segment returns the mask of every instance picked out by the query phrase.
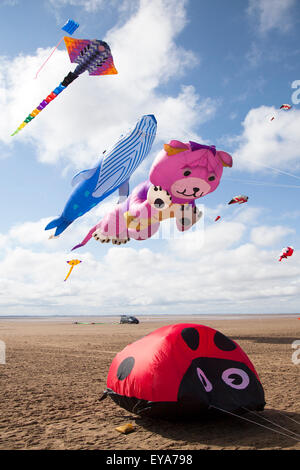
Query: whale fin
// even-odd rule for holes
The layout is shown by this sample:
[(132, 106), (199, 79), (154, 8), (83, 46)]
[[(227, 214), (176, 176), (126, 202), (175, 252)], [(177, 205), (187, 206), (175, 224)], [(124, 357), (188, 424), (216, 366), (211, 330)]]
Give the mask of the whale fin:
[(98, 167), (97, 165), (97, 167), (90, 169), (81, 171), (74, 176), (71, 183), (72, 187), (73, 187), (83, 181), (86, 180), (90, 179), (95, 173)]
[(60, 217), (51, 221), (45, 228), (45, 230), (49, 230), (55, 228), (56, 228), (55, 234), (54, 235), (55, 237), (61, 234), (72, 222), (65, 219), (64, 217), (60, 216)]
[(123, 202), (128, 198), (129, 192), (129, 180), (128, 178), (119, 188), (119, 195), (118, 204), (122, 203)]

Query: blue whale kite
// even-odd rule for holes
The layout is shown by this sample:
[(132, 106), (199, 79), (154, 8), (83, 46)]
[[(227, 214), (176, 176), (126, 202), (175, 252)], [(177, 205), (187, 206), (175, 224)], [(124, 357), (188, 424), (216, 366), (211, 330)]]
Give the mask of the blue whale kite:
[(60, 217), (51, 221), (45, 228), (45, 230), (56, 229), (54, 237), (60, 235), (73, 221), (87, 212), (119, 188), (119, 199), (128, 197), (129, 191), (129, 178), (150, 152), (154, 140), (156, 135), (157, 123), (156, 118), (152, 115), (144, 115), (139, 120), (133, 129), (129, 131), (126, 135), (122, 135), (116, 143), (109, 150), (104, 152), (98, 165), (94, 168), (82, 171), (75, 176), (72, 181), (72, 186), (76, 186), (68, 201)]

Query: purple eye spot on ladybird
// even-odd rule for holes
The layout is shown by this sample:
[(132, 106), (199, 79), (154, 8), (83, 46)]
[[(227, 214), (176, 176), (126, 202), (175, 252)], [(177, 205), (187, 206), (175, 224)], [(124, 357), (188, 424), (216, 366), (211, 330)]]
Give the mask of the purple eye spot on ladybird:
[(134, 367), (135, 361), (134, 357), (128, 357), (122, 361), (118, 368), (117, 373), (117, 377), (119, 380), (123, 380), (127, 377), (128, 377)]
[(228, 385), (232, 388), (241, 390), (247, 388), (250, 382), (249, 376), (248, 375), (244, 370), (237, 368), (229, 368), (222, 373), (222, 380)]
[(187, 346), (191, 349), (195, 351), (199, 346), (199, 340), (200, 342), (199, 333), (195, 328), (184, 328), (181, 333), (181, 335)]
[(208, 392), (212, 391), (213, 387), (211, 383), (207, 378), (205, 374), (202, 369), (198, 368), (197, 369), (197, 373), (198, 377), (202, 384), (206, 392)]

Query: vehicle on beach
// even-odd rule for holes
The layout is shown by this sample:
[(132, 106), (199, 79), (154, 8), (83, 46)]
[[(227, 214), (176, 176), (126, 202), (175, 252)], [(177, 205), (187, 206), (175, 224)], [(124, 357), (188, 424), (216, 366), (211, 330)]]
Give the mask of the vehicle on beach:
[(121, 315), (120, 322), (120, 324), (139, 324), (139, 320), (136, 317), (132, 316), (125, 315)]

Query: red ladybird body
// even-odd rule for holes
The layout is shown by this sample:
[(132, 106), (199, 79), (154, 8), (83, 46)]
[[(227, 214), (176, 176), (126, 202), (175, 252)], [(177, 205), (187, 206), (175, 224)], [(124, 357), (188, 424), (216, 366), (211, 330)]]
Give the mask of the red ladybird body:
[(186, 323), (162, 327), (124, 348), (114, 359), (110, 367), (107, 380), (107, 393), (121, 406), (142, 415), (167, 417), (196, 414), (213, 406), (218, 406), (229, 411), (238, 410), (244, 407), (251, 409), (263, 409), (265, 403), (263, 390), (253, 364), (237, 343), (231, 340), (221, 333), (203, 325)]

